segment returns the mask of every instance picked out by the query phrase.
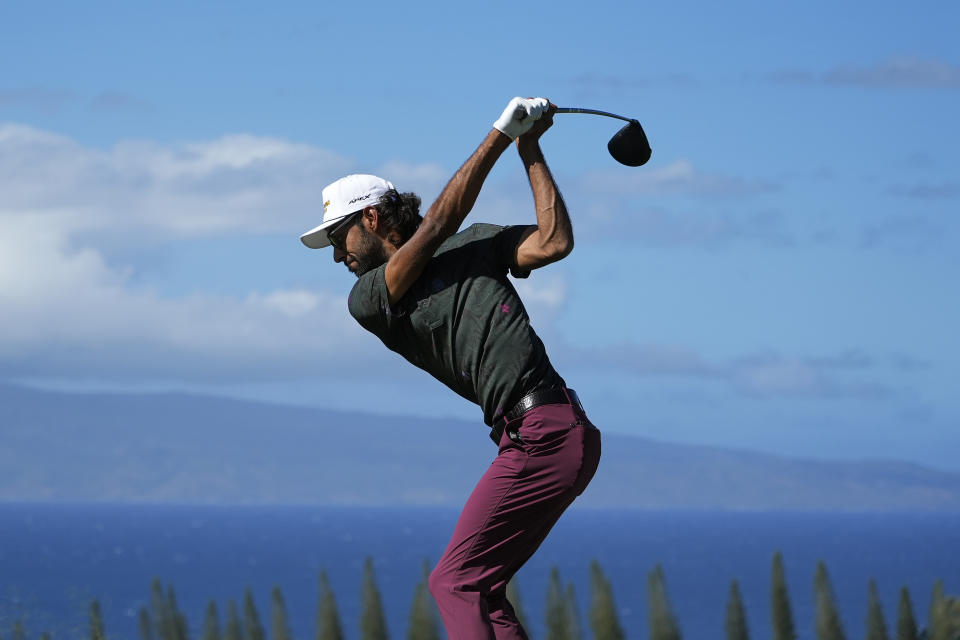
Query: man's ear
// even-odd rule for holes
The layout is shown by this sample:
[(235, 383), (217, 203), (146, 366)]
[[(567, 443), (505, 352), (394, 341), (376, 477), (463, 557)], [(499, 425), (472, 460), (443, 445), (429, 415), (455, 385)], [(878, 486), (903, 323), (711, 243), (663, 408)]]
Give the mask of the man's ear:
[(363, 223), (368, 230), (375, 233), (380, 227), (379, 210), (373, 206), (368, 206), (364, 208), (362, 213)]

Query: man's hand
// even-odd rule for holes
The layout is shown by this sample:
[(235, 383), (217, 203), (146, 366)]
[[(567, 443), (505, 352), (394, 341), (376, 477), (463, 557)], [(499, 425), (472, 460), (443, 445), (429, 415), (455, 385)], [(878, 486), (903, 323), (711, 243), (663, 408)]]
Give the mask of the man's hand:
[(517, 137), (516, 142), (518, 149), (522, 150), (525, 145), (536, 145), (540, 137), (553, 125), (553, 117), (557, 110), (557, 106), (547, 101), (547, 110), (534, 123), (532, 127), (526, 132)]
[(543, 98), (535, 98), (525, 99), (517, 97), (510, 101), (500, 117), (492, 126), (513, 140), (530, 130), (534, 124), (549, 107), (551, 103)]

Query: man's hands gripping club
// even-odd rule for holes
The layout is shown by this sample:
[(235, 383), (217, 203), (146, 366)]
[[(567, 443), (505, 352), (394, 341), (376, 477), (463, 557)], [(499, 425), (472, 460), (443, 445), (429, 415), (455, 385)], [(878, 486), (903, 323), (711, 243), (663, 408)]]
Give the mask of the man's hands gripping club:
[(513, 140), (530, 130), (535, 122), (548, 110), (550, 105), (549, 101), (543, 98), (533, 98), (527, 99), (515, 97), (508, 104), (499, 118), (494, 122), (493, 126)]

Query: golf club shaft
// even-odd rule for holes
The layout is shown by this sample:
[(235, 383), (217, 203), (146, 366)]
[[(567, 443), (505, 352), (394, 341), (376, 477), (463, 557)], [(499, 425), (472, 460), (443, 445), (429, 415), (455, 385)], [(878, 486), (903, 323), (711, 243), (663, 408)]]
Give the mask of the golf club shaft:
[(622, 120), (629, 122), (634, 119), (629, 118), (608, 112), (593, 109), (569, 107), (558, 107), (555, 113), (575, 113), (599, 115), (605, 116)]
[[(614, 118), (630, 122), (634, 119), (623, 116), (599, 110), (585, 108), (567, 107), (558, 107), (555, 113), (574, 113), (598, 115)], [(518, 120), (522, 120), (526, 118), (526, 111), (522, 106), (518, 106), (515, 111), (515, 116)]]

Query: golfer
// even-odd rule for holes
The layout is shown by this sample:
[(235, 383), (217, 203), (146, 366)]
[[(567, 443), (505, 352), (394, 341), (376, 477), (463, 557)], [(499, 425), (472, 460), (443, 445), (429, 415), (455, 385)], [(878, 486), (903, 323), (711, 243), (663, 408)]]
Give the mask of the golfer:
[[(591, 480), (600, 459), (600, 434), (587, 418), (578, 398), (553, 367), (507, 274), (523, 279), (536, 269), (567, 256), (573, 248), (572, 228), (565, 205), (540, 149), (539, 138), (550, 128), (555, 107), (544, 99), (513, 99), (484, 140), (453, 177), (423, 217), (419, 215), (420, 197), (397, 191), (391, 183), (372, 175), (349, 175), (323, 189), (323, 223), (300, 237), (308, 248), (333, 247), (333, 259), (358, 276), (347, 303), (352, 316), (388, 347), (480, 407), (500, 452), (472, 492), (458, 520), (453, 536), (428, 581), (450, 640), (527, 638), (505, 596), (507, 582), (537, 549), (559, 517)], [(514, 140), (529, 179), (536, 211), (536, 225), (505, 226), (478, 223), (458, 232), (493, 165)]]

